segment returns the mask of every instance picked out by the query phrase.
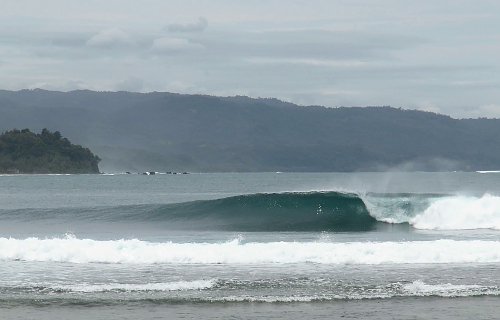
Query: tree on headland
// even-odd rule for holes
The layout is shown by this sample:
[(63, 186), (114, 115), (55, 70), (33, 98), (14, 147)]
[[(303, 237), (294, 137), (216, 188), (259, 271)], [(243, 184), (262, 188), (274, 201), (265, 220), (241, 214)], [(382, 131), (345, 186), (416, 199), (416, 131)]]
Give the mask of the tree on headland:
[(15, 128), (0, 135), (0, 173), (99, 173), (98, 163), (102, 160), (87, 148), (73, 144), (58, 131), (53, 133), (44, 128), (40, 134), (33, 133), (28, 129), (19, 130)]

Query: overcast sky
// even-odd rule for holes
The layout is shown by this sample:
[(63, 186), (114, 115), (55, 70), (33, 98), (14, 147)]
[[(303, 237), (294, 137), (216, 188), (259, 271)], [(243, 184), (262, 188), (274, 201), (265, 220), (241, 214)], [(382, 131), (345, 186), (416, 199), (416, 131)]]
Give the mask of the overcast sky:
[(0, 0), (0, 89), (16, 90), (32, 88), (66, 91), (80, 89), (103, 91), (162, 91), (230, 96), (273, 97), (303, 105), (346, 106), (388, 105), (396, 107), (434, 111), (457, 118), (500, 117), (500, 0), (427, 0), (419, 1), (383, 0), (182, 0), (78, 0)]

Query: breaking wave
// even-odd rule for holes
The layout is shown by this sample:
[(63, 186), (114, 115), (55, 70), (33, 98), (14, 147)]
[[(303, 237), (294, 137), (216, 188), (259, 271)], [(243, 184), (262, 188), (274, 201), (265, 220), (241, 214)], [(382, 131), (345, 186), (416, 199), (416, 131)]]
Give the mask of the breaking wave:
[(500, 230), (500, 197), (487, 194), (480, 197), (438, 194), (384, 194), (374, 193), (360, 194), (329, 191), (321, 191), (303, 192), (249, 194), (211, 200), (203, 200), (179, 203), (100, 207), (0, 210), (0, 219), (34, 222), (41, 220), (51, 220), (58, 222), (117, 223), (153, 224), (165, 229), (193, 230), (269, 232), (277, 231), (316, 232), (320, 231), (347, 232), (373, 231), (382, 225), (391, 224), (405, 224), (417, 229), (452, 230), (477, 229), (487, 229)]
[(372, 265), (382, 264), (459, 263), (500, 263), (500, 242), (479, 240), (469, 241), (444, 240), (403, 242), (357, 242), (345, 243), (323, 242), (274, 242), (264, 243), (254, 242), (244, 243), (239, 238), (223, 243), (192, 243), (148, 242), (135, 239), (103, 241), (87, 239), (78, 239), (72, 236), (62, 238), (44, 239), (34, 238), (22, 239), (0, 238), (0, 261), (34, 261), (71, 263), (156, 264), (272, 264), (307, 263), (342, 265), (349, 264)]
[(476, 229), (489, 229), (500, 230), (500, 197), (485, 195), (482, 197), (453, 197), (442, 199), (433, 203), (424, 211), (409, 220), (410, 224), (414, 227), (420, 229), (453, 230)]

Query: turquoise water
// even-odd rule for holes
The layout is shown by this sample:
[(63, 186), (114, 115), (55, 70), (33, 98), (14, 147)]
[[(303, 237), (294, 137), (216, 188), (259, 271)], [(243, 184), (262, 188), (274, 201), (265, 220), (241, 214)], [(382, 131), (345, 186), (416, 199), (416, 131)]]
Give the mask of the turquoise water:
[(494, 319), (500, 295), (500, 173), (420, 173), (294, 173), (151, 175), (0, 175), (0, 319), (77, 319), (235, 318), (382, 319), (434, 318), (439, 319)]

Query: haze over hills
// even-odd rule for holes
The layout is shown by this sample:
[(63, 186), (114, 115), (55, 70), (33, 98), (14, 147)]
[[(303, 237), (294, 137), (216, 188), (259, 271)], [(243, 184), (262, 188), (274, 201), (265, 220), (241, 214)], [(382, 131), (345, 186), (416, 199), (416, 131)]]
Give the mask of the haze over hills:
[(101, 158), (100, 171), (181, 171), (204, 172), (239, 171), (374, 171), (397, 167), (410, 170), (500, 170), (500, 119), (454, 119), (448, 116), (427, 112), (386, 107), (370, 107), (328, 108), (317, 106), (299, 106), (274, 99), (254, 99), (246, 97), (220, 97), (153, 92), (149, 93), (76, 91), (59, 92), (37, 90), (0, 91), (0, 131), (28, 128), (36, 132), (46, 128), (52, 131), (60, 131), (74, 143), (85, 145)]

